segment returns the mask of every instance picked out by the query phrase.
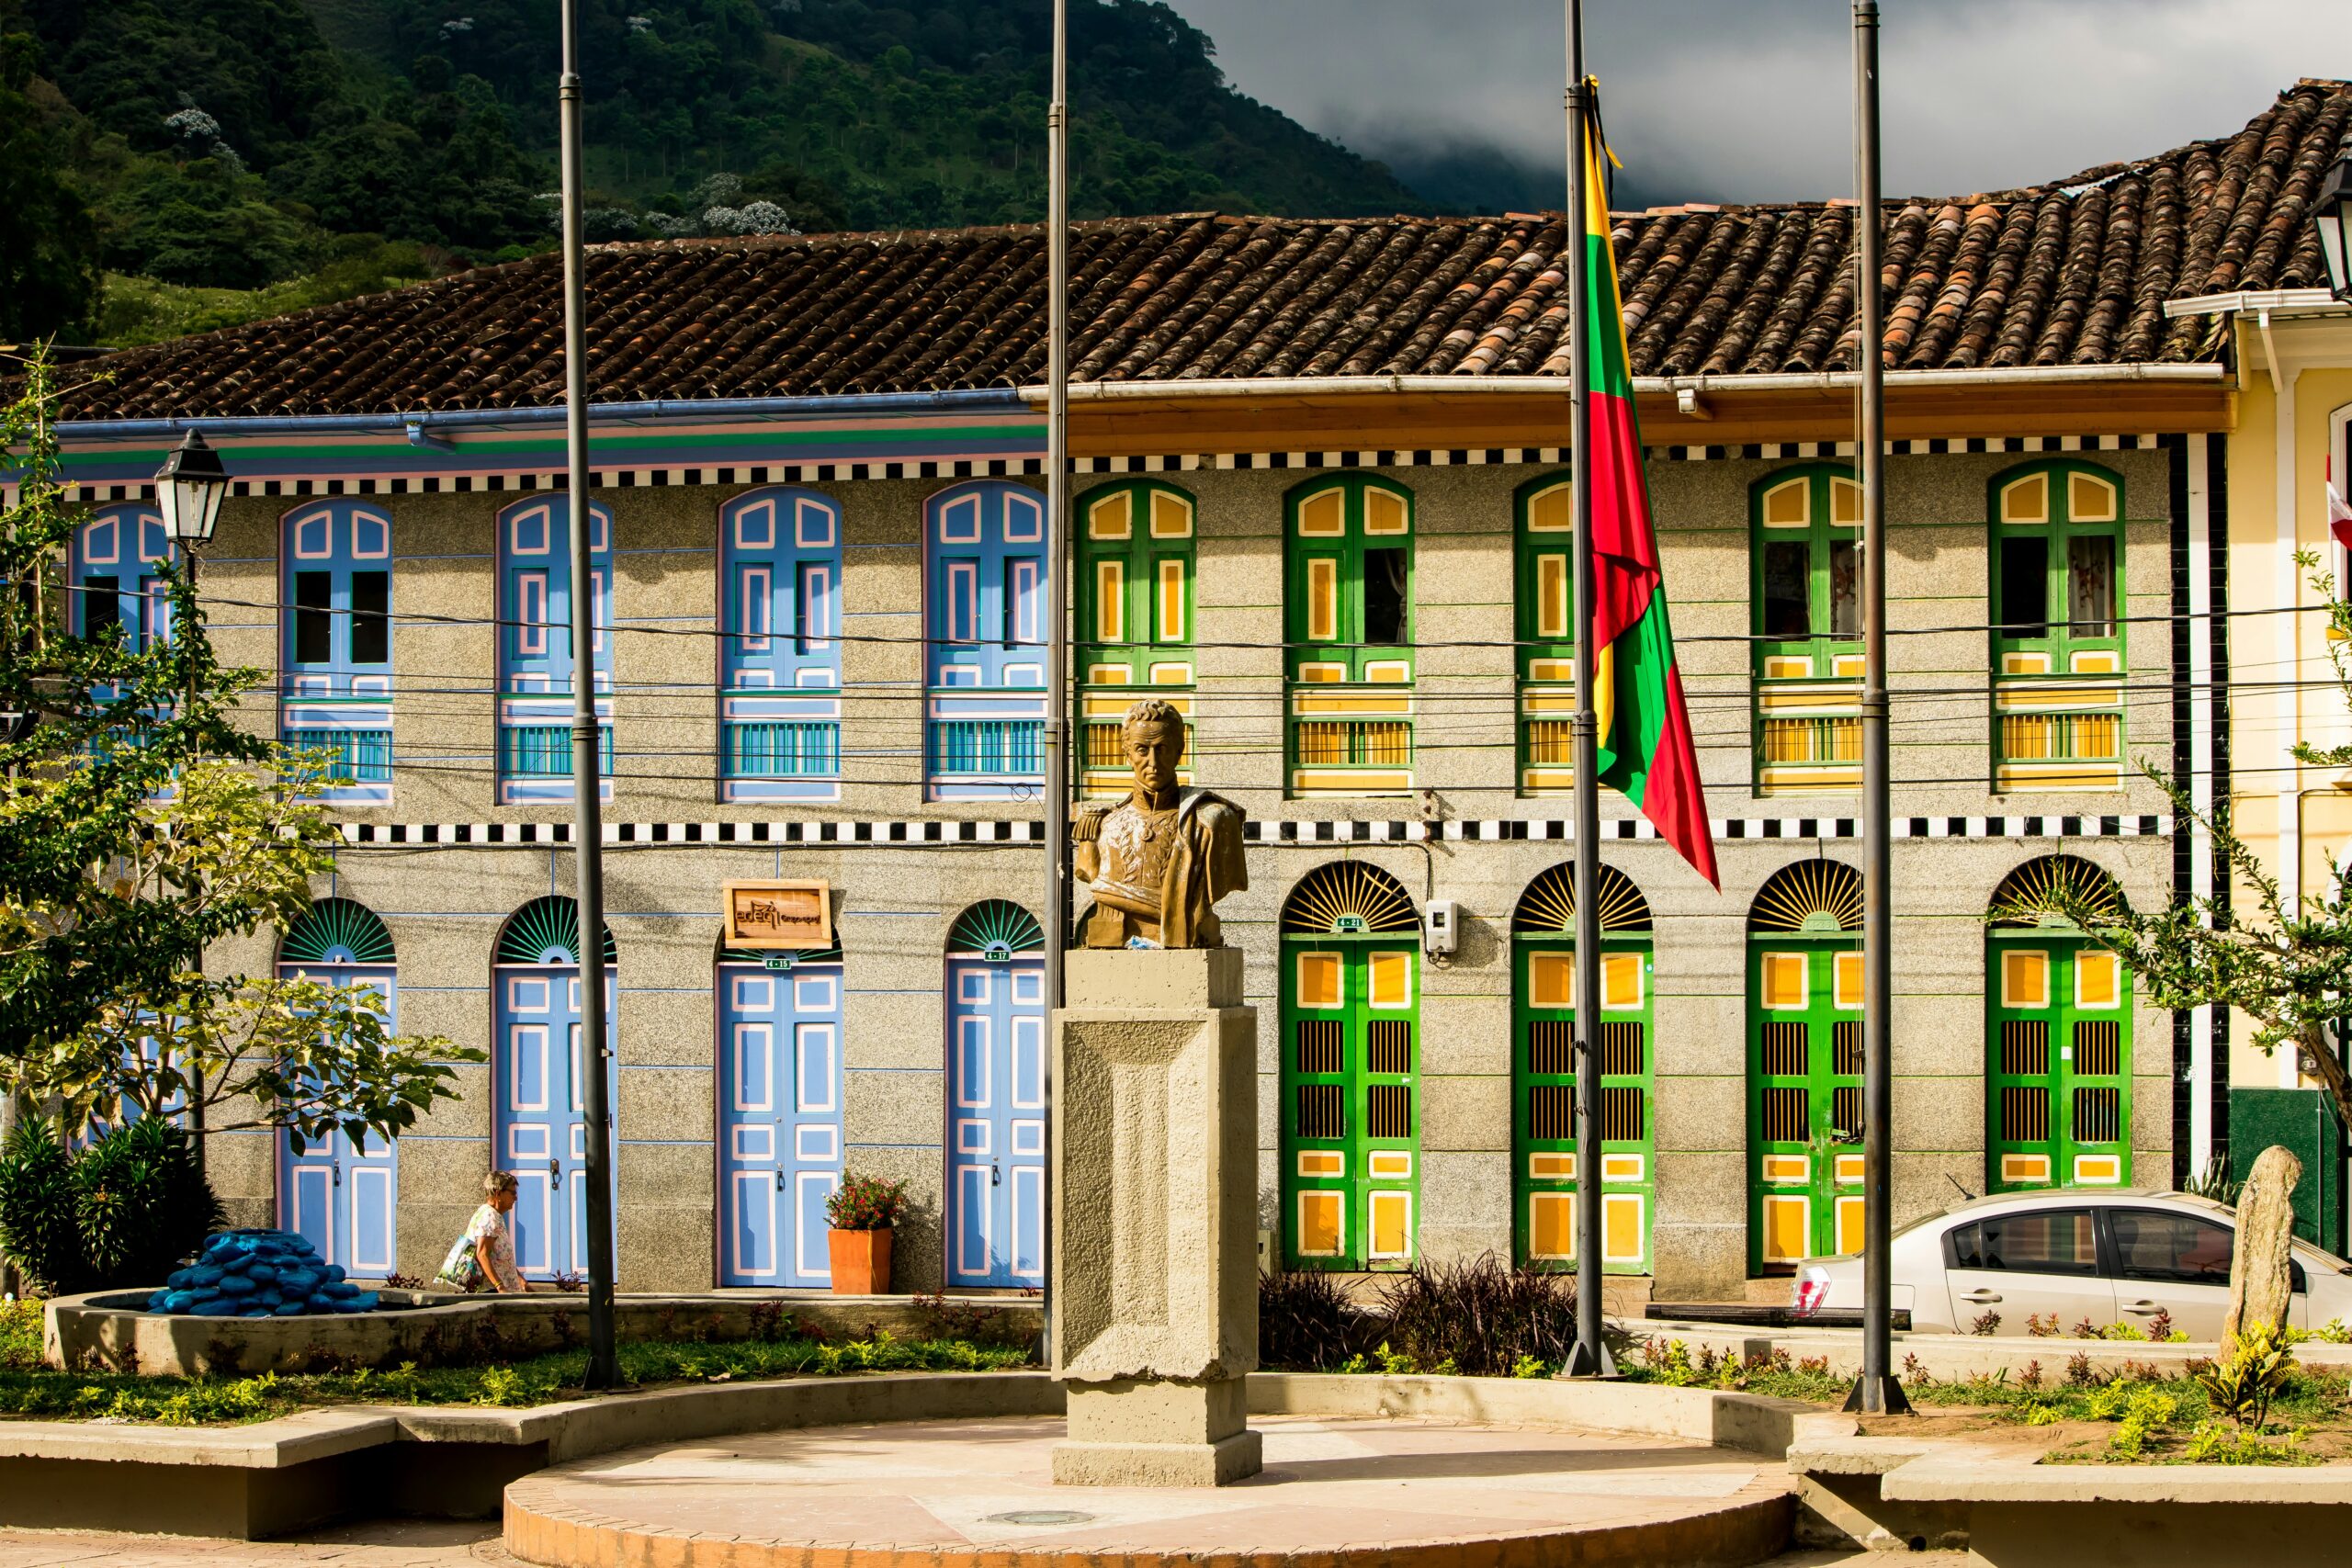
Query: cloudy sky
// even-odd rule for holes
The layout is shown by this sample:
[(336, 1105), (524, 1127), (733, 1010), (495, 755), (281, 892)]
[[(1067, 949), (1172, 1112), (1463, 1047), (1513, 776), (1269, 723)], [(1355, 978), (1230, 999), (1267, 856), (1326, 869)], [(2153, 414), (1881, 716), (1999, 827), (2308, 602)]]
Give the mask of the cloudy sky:
[[(1954, 195), (2033, 183), (2234, 130), (2298, 76), (2352, 77), (2352, 10), (2341, 0), (1882, 0), (1886, 183), (1890, 194)], [(1367, 154), (1390, 159), (1408, 178), (1451, 145), (1499, 148), (1527, 164), (1518, 184), (1544, 189), (1562, 165), (1563, 0), (1169, 0), (1216, 40), (1222, 67), (1240, 89)], [(1850, 6), (1838, 0), (1586, 0), (1588, 51), (1630, 187), (1644, 200), (1804, 198), (1850, 192)]]

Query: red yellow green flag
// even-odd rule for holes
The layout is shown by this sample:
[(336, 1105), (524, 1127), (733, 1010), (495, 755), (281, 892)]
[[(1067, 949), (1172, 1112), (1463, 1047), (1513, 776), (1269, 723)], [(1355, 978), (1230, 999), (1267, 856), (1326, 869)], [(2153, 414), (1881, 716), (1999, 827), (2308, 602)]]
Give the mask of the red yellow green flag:
[(1677, 667), (1645, 474), (1629, 356), (1614, 263), (1597, 116), (1587, 120), (1584, 243), (1589, 451), (1575, 454), (1579, 481), (1589, 487), (1595, 590), (1586, 628), (1593, 648), (1600, 783), (1628, 795), (1692, 867), (1721, 887), (1685, 697)]

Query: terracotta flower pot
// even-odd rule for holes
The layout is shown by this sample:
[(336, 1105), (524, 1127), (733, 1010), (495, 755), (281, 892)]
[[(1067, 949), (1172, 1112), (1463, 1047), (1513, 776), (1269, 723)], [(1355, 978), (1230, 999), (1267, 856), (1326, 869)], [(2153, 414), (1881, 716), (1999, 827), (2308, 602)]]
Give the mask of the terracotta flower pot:
[(874, 1230), (828, 1230), (828, 1243), (831, 1292), (845, 1295), (868, 1295), (888, 1293), (890, 1288), (892, 1230), (885, 1228)]

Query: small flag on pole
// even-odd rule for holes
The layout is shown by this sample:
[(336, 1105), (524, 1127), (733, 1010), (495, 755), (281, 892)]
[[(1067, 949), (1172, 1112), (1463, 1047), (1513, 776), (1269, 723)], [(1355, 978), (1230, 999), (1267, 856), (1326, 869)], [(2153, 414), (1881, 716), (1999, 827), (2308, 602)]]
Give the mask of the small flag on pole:
[(1589, 338), (1588, 391), (1591, 451), (1575, 454), (1578, 482), (1590, 486), (1594, 595), (1586, 615), (1594, 656), (1600, 783), (1628, 795), (1691, 866), (1720, 888), (1689, 714), (1676, 660), (1649, 500), (1613, 256), (1599, 119), (1595, 113), (1588, 120), (1585, 185), (1587, 298), (1582, 306)]

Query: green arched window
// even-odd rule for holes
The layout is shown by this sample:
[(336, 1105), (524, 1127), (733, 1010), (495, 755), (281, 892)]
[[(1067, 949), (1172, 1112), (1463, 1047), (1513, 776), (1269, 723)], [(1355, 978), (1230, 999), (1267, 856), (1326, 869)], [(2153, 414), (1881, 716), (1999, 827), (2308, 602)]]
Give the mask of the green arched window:
[(1991, 649), (1996, 684), (1996, 789), (2112, 789), (2120, 787), (2123, 760), (2122, 680), (2126, 672), (2123, 591), (2125, 494), (2120, 475), (2094, 464), (2059, 459), (2007, 470), (1991, 480)]
[(1759, 888), (1748, 917), (1748, 1108), (1750, 1267), (1755, 1274), (1787, 1272), (1804, 1258), (1854, 1250), (1860, 1246), (1863, 1168), (1861, 1105), (1863, 963), (1860, 936), (1863, 893), (1860, 872), (1843, 863), (1816, 859), (1783, 867)]
[(2131, 1180), (2131, 975), (2120, 957), (2086, 935), (2075, 916), (2086, 916), (2096, 929), (2103, 913), (2120, 911), (2120, 891), (2109, 873), (2075, 856), (2052, 855), (2026, 862), (2006, 878), (1993, 898), (1987, 930), (1987, 1181), (1992, 1191), (2058, 1186), (2121, 1186)]
[[(1576, 1177), (1574, 930), (1577, 897), (1572, 865), (1562, 863), (1539, 874), (1521, 897), (1512, 920), (1515, 1250), (1520, 1260), (1542, 1267), (1563, 1267), (1574, 1262)], [(1611, 1272), (1643, 1273), (1650, 1270), (1649, 1234), (1655, 1204), (1652, 916), (1645, 898), (1624, 874), (1604, 864), (1599, 876), (1601, 942), (1601, 1164), (1603, 1263)]]
[(1130, 704), (1148, 694), (1169, 701), (1191, 718), (1197, 671), (1194, 655), (1196, 502), (1189, 493), (1159, 480), (1136, 479), (1100, 487), (1079, 498), (1076, 597), (1081, 716), (1081, 786), (1090, 793), (1117, 793), (1127, 786), (1128, 773), (1122, 752), (1120, 721)]
[(1850, 791), (1860, 785), (1860, 699), (1861, 673), (1860, 565), (1860, 487), (1844, 465), (1815, 464), (1769, 474), (1751, 486), (1751, 587), (1758, 789), (1762, 794)]
[(1283, 1256), (1288, 1266), (1350, 1269), (1404, 1266), (1414, 1255), (1419, 1187), (1419, 910), (1397, 878), (1365, 862), (1329, 863), (1306, 874), (1283, 903), (1281, 919), (1282, 1105), (1280, 1110)]
[(1522, 484), (1516, 494), (1516, 634), (1521, 716), (1521, 788), (1528, 795), (1572, 788), (1575, 642), (1573, 482), (1568, 474), (1555, 474)]
[(1286, 502), (1285, 622), (1290, 784), (1292, 794), (1398, 795), (1413, 787), (1413, 501), (1409, 491), (1382, 479), (1347, 473), (1309, 481), (1293, 490)]

